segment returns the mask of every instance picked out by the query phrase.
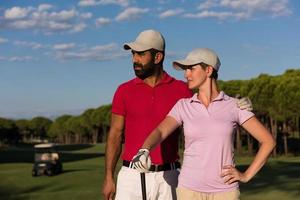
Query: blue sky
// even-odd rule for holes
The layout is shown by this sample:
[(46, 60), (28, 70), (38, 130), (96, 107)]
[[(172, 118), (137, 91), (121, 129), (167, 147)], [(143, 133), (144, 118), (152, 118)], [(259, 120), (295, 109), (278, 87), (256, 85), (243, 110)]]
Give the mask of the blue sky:
[(183, 79), (183, 74), (174, 70), (170, 67), (173, 60), (183, 58), (190, 50), (200, 47), (208, 47), (214, 49), (219, 55), (222, 64), (218, 76), (223, 80), (246, 79), (254, 78), (263, 72), (272, 75), (282, 74), (288, 68), (299, 68), (300, 58), (300, 19), (299, 15), (300, 1), (296, 0), (182, 0), (175, 1), (167, 0), (146, 0), (142, 1), (134, 0), (54, 0), (10, 1), (0, 0), (0, 116), (10, 118), (29, 118), (39, 115), (51, 117), (65, 113), (72, 114), (78, 114), (88, 108), (95, 108), (101, 105), (110, 103), (117, 86), (121, 83), (134, 77), (131, 61), (131, 54), (123, 49), (123, 43), (133, 41), (139, 32), (146, 29), (158, 29), (166, 38), (166, 56), (164, 67), (171, 75), (179, 79)]

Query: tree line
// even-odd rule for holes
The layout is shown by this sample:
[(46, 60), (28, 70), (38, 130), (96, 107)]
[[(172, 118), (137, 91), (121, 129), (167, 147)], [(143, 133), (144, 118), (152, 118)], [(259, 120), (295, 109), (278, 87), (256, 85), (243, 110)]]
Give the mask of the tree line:
[(10, 119), (0, 118), (0, 144), (14, 144), (22, 142), (28, 143), (39, 142), (47, 140), (53, 142), (65, 144), (95, 143), (104, 141), (110, 125), (110, 115), (111, 105), (104, 105), (95, 109), (88, 109), (78, 116), (64, 115), (58, 117), (53, 121), (45, 117), (39, 116), (29, 120), (27, 119), (14, 120)]
[[(229, 95), (235, 97), (250, 97), (254, 108), (254, 112), (259, 120), (272, 132), (277, 141), (277, 148), (274, 150), (273, 155), (282, 154), (287, 154), (291, 152), (299, 151), (299, 141), (300, 137), (299, 133), (300, 111), (300, 69), (289, 69), (280, 75), (274, 76), (266, 74), (262, 74), (255, 78), (248, 80), (242, 80), (218, 81), (220, 89)], [(55, 142), (64, 144), (85, 143), (96, 143), (105, 141), (110, 125), (110, 115), (111, 105), (103, 105), (98, 108), (85, 110), (80, 116), (64, 115), (60, 116), (53, 121), (47, 118), (39, 116), (32, 119), (27, 119), (13, 120), (0, 117), (0, 144), (15, 144), (21, 142), (27, 142), (40, 141), (46, 139)], [(235, 136), (235, 147), (238, 153), (248, 152), (250, 154), (257, 150), (257, 144), (250, 135), (245, 133), (243, 129), (237, 128)]]

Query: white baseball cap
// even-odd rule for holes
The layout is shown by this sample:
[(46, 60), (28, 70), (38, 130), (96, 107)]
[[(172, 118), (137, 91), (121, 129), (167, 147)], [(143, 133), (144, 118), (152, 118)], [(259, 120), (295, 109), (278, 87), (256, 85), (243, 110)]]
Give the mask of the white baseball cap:
[(217, 71), (218, 71), (221, 64), (217, 54), (212, 50), (207, 48), (198, 48), (191, 51), (184, 60), (177, 60), (173, 62), (173, 67), (177, 70), (181, 70), (185, 68), (184, 66), (188, 66), (204, 63), (211, 66)]
[(132, 50), (140, 52), (152, 49), (155, 49), (159, 51), (164, 51), (165, 49), (165, 42), (164, 38), (160, 32), (153, 30), (146, 30), (142, 32), (138, 35), (138, 36), (134, 42), (126, 43), (124, 45), (124, 49), (127, 50), (132, 49)]

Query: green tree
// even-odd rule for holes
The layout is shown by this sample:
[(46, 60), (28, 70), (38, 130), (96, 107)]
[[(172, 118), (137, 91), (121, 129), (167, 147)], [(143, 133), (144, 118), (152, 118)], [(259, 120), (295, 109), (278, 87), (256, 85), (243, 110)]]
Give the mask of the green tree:
[[(292, 134), (290, 133), (292, 129), (291, 126), (298, 126), (295, 122), (299, 121), (300, 114), (300, 107), (299, 103), (300, 97), (300, 70), (288, 70), (279, 78), (277, 86), (274, 92), (275, 108), (277, 116), (278, 121), (282, 122), (281, 135), (282, 133), (283, 140), (284, 152), (286, 156), (288, 153), (288, 146), (287, 137)], [(299, 127), (298, 130), (299, 132)]]
[(13, 120), (2, 118), (0, 118), (0, 146), (3, 144), (14, 144), (18, 142), (20, 137), (18, 133), (17, 127), (16, 126)]
[(31, 128), (33, 132), (33, 136), (34, 138), (43, 140), (44, 139), (47, 137), (47, 132), (50, 127), (52, 123), (53, 122), (49, 119), (44, 117), (39, 117), (41, 116), (33, 118), (30, 122), (30, 128)]
[(89, 130), (85, 127), (81, 116), (76, 116), (74, 117), (70, 117), (66, 122), (66, 126), (68, 133), (72, 136), (74, 143), (82, 143), (82, 137), (86, 135), (87, 135), (88, 131)]
[(52, 124), (49, 129), (49, 130), (48, 134), (50, 138), (51, 138), (57, 142), (62, 143), (68, 143), (68, 133), (66, 125), (66, 121), (73, 116), (69, 115), (63, 115), (59, 117), (58, 117)]
[(100, 120), (101, 125), (102, 129), (102, 137), (103, 137), (102, 141), (106, 141), (107, 136), (107, 132), (110, 126), (111, 110), (111, 103), (110, 105), (106, 105), (102, 106), (99, 108)]
[(30, 121), (25, 119), (19, 119), (21, 120), (16, 120), (15, 123), (18, 129), (20, 135), (23, 142), (28, 142), (30, 139), (30, 137), (32, 133), (32, 131), (30, 127)]
[(87, 109), (82, 115), (82, 120), (88, 132), (89, 139), (90, 137), (92, 141), (93, 144), (97, 143), (98, 139), (98, 135), (100, 124), (101, 123), (97, 120), (97, 116), (94, 116), (94, 114), (96, 111), (96, 109)]

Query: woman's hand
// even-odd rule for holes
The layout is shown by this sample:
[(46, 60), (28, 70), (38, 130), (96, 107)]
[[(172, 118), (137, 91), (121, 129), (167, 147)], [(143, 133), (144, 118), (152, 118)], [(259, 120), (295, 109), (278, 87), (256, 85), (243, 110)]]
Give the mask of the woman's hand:
[(231, 165), (226, 165), (228, 166), (223, 166), (221, 174), (221, 176), (226, 184), (231, 184), (238, 181), (241, 182), (245, 183), (249, 181), (245, 173), (242, 173), (235, 168), (235, 167)]

